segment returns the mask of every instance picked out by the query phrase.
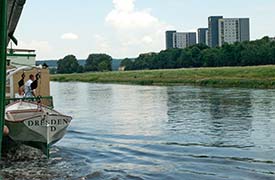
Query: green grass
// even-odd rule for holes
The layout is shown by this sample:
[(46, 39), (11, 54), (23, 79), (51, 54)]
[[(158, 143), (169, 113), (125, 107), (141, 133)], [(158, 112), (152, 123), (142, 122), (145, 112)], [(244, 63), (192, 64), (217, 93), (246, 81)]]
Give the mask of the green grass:
[(102, 83), (116, 83), (127, 84), (150, 85), (195, 85), (200, 86), (223, 87), (233, 87), (256, 88), (275, 88), (275, 65), (268, 66), (239, 67), (204, 68), (179, 69), (167, 70), (149, 70), (139, 71), (117, 72), (84, 73), (82, 74), (64, 74), (52, 75), (51, 78), (52, 81), (66, 82), (73, 81), (87, 82)]

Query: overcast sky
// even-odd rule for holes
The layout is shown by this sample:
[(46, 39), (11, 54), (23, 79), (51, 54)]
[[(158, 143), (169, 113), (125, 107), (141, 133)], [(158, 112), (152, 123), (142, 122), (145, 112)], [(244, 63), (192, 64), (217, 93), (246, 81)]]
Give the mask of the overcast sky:
[(31, 48), (37, 50), (37, 59), (59, 59), (69, 54), (76, 55), (78, 59), (86, 59), (90, 53), (106, 53), (115, 58), (136, 57), (141, 53), (150, 52), (157, 52), (165, 48), (165, 30), (174, 29), (180, 31), (195, 31), (200, 27), (207, 27), (207, 18), (211, 15), (222, 15), (225, 17), (249, 17), (251, 22), (251, 39), (258, 39), (266, 35), (275, 36), (275, 13), (274, 9), (275, 5), (275, 0), (172, 0), (27, 0), (25, 8), (16, 31), (15, 35), (19, 41), (19, 48)]

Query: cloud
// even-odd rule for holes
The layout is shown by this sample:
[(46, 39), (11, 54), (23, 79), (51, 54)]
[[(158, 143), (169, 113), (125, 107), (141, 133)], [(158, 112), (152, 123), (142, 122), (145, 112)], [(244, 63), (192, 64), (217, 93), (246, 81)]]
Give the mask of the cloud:
[(96, 49), (99, 53), (99, 51), (102, 52), (107, 52), (111, 50), (109, 49), (111, 49), (109, 44), (104, 36), (99, 34), (95, 34), (97, 35), (94, 35), (94, 40), (96, 45)]
[(165, 40), (165, 31), (173, 28), (168, 23), (163, 22), (153, 15), (152, 14), (152, 10), (148, 8), (140, 10), (136, 8), (135, 4), (135, 0), (113, 0), (113, 8), (107, 15), (105, 19), (106, 25), (114, 32), (112, 35), (112, 43), (116, 48), (113, 54), (116, 56), (124, 57), (125, 56), (136, 56), (141, 53), (155, 51), (159, 51), (164, 48)]
[(115, 8), (108, 14), (106, 18), (106, 22), (110, 24), (116, 28), (127, 29), (144, 28), (148, 28), (150, 25), (159, 23), (159, 21), (156, 17), (152, 16), (149, 9), (138, 11), (134, 10), (135, 6), (134, 4), (135, 0), (113, 0), (113, 3)]
[(153, 42), (153, 39), (149, 36), (145, 36), (142, 38), (142, 42), (145, 43), (149, 44)]
[(130, 12), (134, 10), (134, 1), (136, 0), (113, 0), (113, 4), (115, 5), (115, 9), (121, 11), (126, 11)]
[(79, 39), (79, 36), (73, 33), (64, 33), (61, 37), (61, 39), (68, 40), (75, 40)]
[(110, 24), (116, 28), (126, 29), (145, 28), (149, 27), (150, 25), (159, 23), (158, 19), (155, 17), (151, 15), (149, 10), (135, 11), (134, 7), (134, 0), (113, 0), (115, 7), (107, 16), (105, 20), (106, 20), (106, 22)]

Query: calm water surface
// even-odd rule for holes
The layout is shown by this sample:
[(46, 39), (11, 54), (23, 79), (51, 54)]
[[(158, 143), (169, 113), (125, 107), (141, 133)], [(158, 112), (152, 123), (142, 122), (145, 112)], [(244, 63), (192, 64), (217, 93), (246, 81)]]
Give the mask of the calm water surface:
[(264, 180), (275, 180), (275, 90), (231, 89), (224, 89), (189, 87), (165, 87), (114, 85), (79, 83), (62, 83), (52, 82), (51, 88), (56, 110), (72, 115), (74, 119), (65, 138), (51, 149), (52, 158), (47, 160), (26, 149), (25, 153), (5, 159), (5, 163), (1, 162), (1, 174), (4, 179), (78, 179), (82, 180), (89, 179), (164, 179), (195, 180), (199, 179), (214, 180)]

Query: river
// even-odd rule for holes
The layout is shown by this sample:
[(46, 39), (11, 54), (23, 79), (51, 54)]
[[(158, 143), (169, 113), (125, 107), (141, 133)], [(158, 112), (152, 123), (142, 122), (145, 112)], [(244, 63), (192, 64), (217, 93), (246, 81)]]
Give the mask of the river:
[(6, 159), (1, 164), (1, 176), (5, 179), (75, 179), (81, 180), (100, 179), (124, 179), (143, 180), (152, 179), (157, 180), (161, 179), (168, 180), (195, 180), (199, 179), (206, 180), (275, 180), (275, 90), (238, 89), (234, 88), (212, 88), (185, 86), (166, 87), (79, 83), (65, 83), (51, 82), (51, 92), (54, 97), (55, 109), (66, 114), (73, 116), (73, 120), (65, 137), (51, 149), (51, 159), (48, 160), (39, 156), (29, 150), (21, 157)]

